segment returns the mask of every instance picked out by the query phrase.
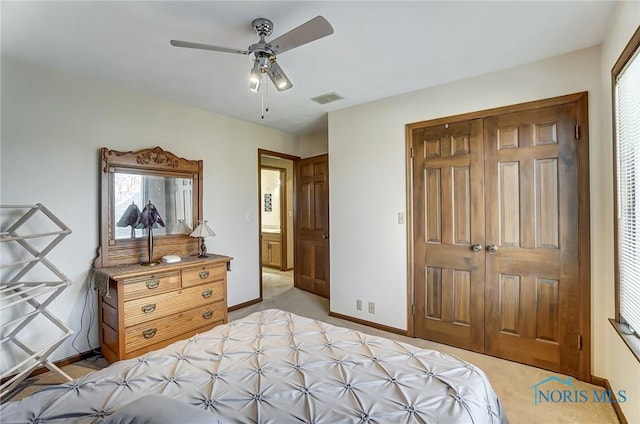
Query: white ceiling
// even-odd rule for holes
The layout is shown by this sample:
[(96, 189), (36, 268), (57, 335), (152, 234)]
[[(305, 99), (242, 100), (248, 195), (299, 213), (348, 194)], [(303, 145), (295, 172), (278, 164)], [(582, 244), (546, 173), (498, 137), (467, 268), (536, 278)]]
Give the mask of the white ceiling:
[[(2, 54), (7, 55), (118, 86), (143, 92), (295, 134), (326, 132), (327, 112), (435, 85), (511, 67), (599, 44), (605, 35), (617, 2), (597, 1), (426, 2), (368, 1), (162, 1), (46, 2), (2, 1)], [(295, 86), (279, 94), (269, 82), (268, 111), (264, 120), (260, 119), (261, 98), (248, 90), (248, 75), (252, 64), (249, 56), (171, 47), (168, 40), (177, 39), (245, 49), (258, 39), (250, 24), (255, 17), (266, 17), (274, 22), (274, 38), (318, 15), (324, 16), (333, 26), (335, 34), (278, 55), (278, 62)], [(322, 106), (309, 99), (330, 92), (337, 92), (346, 99)]]

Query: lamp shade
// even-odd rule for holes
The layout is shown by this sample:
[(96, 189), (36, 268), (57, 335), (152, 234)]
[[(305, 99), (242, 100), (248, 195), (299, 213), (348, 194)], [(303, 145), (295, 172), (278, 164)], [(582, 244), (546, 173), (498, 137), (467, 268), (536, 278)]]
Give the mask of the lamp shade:
[(135, 226), (140, 218), (141, 212), (139, 208), (136, 204), (132, 202), (132, 204), (128, 206), (126, 210), (122, 216), (117, 223), (116, 226), (119, 227)]
[(140, 229), (143, 228), (156, 228), (159, 226), (166, 227), (158, 211), (154, 205), (149, 201), (142, 211), (138, 220), (135, 227)]
[(204, 220), (199, 220), (197, 226), (194, 230), (190, 235), (192, 237), (203, 237), (201, 238), (213, 236), (217, 235), (215, 233), (207, 224), (208, 221)]
[(178, 222), (182, 229), (184, 234), (189, 234), (194, 230), (189, 226), (191, 225), (187, 224), (186, 219), (179, 219)]

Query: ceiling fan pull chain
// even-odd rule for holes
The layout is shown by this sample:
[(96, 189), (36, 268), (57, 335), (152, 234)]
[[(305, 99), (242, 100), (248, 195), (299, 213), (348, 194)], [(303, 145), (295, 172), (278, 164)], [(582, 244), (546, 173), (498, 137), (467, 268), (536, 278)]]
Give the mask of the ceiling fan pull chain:
[[(267, 112), (269, 111), (268, 102), (268, 97), (269, 91), (268, 84), (266, 84), (264, 85), (265, 89), (265, 94), (266, 98), (265, 103), (265, 112)], [(266, 75), (265, 77), (264, 76), (266, 82)]]
[(260, 77), (261, 81), (262, 88), (261, 93), (261, 119), (264, 119), (265, 109), (265, 89), (266, 89), (264, 85), (264, 73), (261, 73)]

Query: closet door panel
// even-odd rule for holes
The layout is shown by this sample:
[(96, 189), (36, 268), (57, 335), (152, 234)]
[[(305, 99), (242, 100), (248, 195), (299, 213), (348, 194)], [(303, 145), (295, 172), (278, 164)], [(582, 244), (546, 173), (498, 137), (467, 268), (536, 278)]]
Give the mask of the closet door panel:
[(574, 211), (577, 207), (577, 180), (574, 137), (575, 111), (573, 104), (569, 104), (485, 118), (486, 235), (488, 247), (486, 258), (486, 352), (492, 355), (575, 375), (577, 364), (576, 346), (578, 333), (578, 258), (577, 254), (578, 224)]
[(415, 129), (412, 135), (413, 151), (414, 204), (417, 212), (414, 216), (415, 264), (416, 316), (415, 321), (416, 336), (477, 351), (484, 351), (484, 250), (474, 251), (471, 246), (484, 243), (483, 164), (482, 119), (445, 125)]

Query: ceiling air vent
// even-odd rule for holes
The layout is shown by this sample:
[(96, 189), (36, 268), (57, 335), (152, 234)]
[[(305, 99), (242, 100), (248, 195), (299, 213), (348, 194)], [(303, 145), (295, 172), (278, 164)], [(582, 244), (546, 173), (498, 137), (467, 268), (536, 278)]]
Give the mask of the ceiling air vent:
[(310, 99), (317, 103), (322, 105), (330, 103), (335, 101), (345, 99), (342, 96), (334, 92), (330, 92), (332, 93), (327, 93)]

